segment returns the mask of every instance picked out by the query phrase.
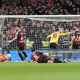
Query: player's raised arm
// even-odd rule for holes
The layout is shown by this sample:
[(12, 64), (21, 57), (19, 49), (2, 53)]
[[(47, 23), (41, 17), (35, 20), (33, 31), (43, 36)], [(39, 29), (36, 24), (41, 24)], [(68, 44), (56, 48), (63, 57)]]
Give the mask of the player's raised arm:
[(21, 29), (17, 27), (14, 29), (17, 31), (16, 35), (12, 40), (8, 41), (8, 44), (12, 43), (13, 41), (17, 40), (19, 30)]
[(16, 40), (18, 35), (18, 33), (16, 33), (16, 35), (13, 39), (8, 41), (8, 45), (9, 44)]
[(60, 33), (60, 37), (63, 36), (70, 35), (68, 34), (73, 34), (73, 30), (72, 32), (62, 33)]

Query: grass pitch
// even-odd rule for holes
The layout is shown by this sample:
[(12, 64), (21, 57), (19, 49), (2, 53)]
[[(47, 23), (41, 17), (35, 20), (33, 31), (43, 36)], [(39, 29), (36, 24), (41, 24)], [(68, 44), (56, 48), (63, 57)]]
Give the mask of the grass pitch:
[(51, 64), (40, 64), (32, 63), (28, 63), (24, 62), (26, 63), (14, 62), (3, 62), (5, 63), (0, 63), (0, 80), (80, 80), (80, 62), (72, 63), (62, 63), (56, 64), (58, 63), (53, 64), (55, 63)]

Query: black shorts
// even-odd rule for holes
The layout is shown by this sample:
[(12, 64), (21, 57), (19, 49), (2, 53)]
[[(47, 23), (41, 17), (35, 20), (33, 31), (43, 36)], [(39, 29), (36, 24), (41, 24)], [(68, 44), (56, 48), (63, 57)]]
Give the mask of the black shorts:
[(43, 57), (40, 63), (48, 63), (48, 59), (49, 61), (50, 59), (48, 56), (44, 55), (43, 56)]
[(57, 49), (58, 47), (56, 43), (51, 43), (49, 44), (50, 48), (51, 49)]
[(79, 49), (80, 46), (78, 45), (73, 45), (72, 48), (75, 49)]
[(17, 48), (19, 49), (17, 50), (24, 50), (24, 47), (22, 46)]

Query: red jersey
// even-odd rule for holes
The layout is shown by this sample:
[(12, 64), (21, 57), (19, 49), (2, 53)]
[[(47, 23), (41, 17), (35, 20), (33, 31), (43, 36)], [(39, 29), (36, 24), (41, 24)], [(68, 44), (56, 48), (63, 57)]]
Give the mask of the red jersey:
[(78, 45), (79, 47), (80, 43), (80, 31), (76, 31), (75, 34), (75, 38), (73, 42), (73, 45)]
[(24, 46), (24, 35), (23, 31), (19, 31), (18, 34), (17, 38), (18, 37), (17, 39), (18, 43), (18, 46), (22, 46), (20, 47)]
[(7, 55), (1, 54), (0, 55), (0, 62), (4, 62), (6, 60), (5, 57)]
[(8, 39), (16, 37), (15, 36), (15, 32), (17, 31), (13, 30), (9, 30), (11, 31), (8, 31)]
[(42, 54), (44, 53), (38, 52), (33, 52), (31, 56), (31, 58), (32, 60), (37, 62), (40, 63), (43, 57)]

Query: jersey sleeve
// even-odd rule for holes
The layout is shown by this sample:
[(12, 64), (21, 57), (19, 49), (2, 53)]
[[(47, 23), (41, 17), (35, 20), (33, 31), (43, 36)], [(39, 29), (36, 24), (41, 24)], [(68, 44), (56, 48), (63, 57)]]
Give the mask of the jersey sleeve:
[(61, 36), (69, 35), (71, 33), (69, 32), (67, 33), (60, 33), (60, 37)]

